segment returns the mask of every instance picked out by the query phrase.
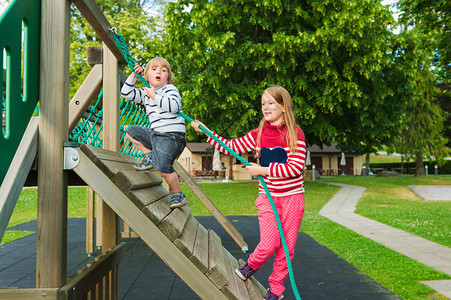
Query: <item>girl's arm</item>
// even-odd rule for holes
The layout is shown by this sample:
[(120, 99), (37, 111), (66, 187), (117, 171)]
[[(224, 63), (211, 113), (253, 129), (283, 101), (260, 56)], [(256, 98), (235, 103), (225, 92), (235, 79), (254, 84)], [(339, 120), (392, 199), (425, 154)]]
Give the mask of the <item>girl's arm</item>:
[[(199, 132), (204, 132), (198, 127), (202, 126), (209, 130), (220, 140), (235, 152), (238, 154), (246, 153), (255, 150), (255, 146), (256, 144), (251, 132), (242, 137), (232, 140), (228, 140), (222, 137), (208, 129), (202, 122), (196, 120), (190, 124), (195, 130)], [(210, 137), (208, 137), (207, 142), (211, 144), (223, 154), (231, 155), (227, 150), (223, 148), (220, 144)]]
[(305, 142), (302, 140), (298, 140), (298, 145), (297, 150), (295, 154), (291, 153), (288, 153), (287, 163), (270, 163), (269, 168), (269, 173), (268, 173), (270, 177), (297, 177), (301, 176), (304, 166), (305, 162), (306, 150)]

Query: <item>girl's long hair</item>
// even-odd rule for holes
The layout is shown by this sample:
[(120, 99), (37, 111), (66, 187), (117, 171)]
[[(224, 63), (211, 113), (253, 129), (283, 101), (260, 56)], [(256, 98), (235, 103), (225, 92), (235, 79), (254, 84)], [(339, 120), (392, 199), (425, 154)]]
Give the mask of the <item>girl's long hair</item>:
[[(288, 91), (284, 88), (280, 86), (273, 86), (268, 88), (263, 92), (262, 97), (266, 92), (275, 99), (278, 104), (282, 105), (286, 109), (283, 115), (287, 130), (285, 134), (285, 138), (289, 147), (291, 153), (296, 153), (297, 149), (297, 145), (298, 137), (296, 129), (296, 122), (294, 114), (293, 104), (292, 99)], [(261, 135), (265, 124), (265, 120), (264, 116), (260, 122), (258, 134), (257, 139), (257, 146), (258, 152), (260, 149)]]

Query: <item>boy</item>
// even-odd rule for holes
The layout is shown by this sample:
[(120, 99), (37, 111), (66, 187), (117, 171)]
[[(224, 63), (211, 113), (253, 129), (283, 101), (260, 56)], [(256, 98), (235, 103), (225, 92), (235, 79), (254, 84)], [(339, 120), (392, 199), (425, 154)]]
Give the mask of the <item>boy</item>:
[[(186, 145), (185, 132), (185, 120), (176, 113), (181, 110), (181, 98), (177, 89), (173, 84), (171, 69), (167, 60), (161, 57), (154, 57), (147, 65), (144, 71), (137, 63), (135, 66), (135, 71), (128, 77), (121, 90), (121, 95), (126, 99), (144, 106), (151, 124), (150, 128), (132, 125), (126, 128), (126, 136), (144, 155), (140, 163), (135, 165), (136, 170), (146, 170), (154, 167), (167, 182), (172, 193), (170, 205), (171, 208), (181, 207), (187, 204), (187, 200), (181, 189), (177, 174), (172, 166), (173, 162), (181, 153)], [(136, 73), (142, 74), (152, 87), (150, 88), (145, 87), (141, 89), (136, 88), (135, 85), (138, 77)]]

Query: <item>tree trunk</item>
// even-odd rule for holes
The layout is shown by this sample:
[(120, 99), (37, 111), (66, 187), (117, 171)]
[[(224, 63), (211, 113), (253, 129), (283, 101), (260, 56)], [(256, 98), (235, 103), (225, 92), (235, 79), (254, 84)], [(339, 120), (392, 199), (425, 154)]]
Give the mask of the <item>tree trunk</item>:
[(401, 170), (401, 175), (403, 175), (404, 161), (404, 156), (405, 155), (401, 154), (401, 168), (400, 172)]
[(369, 164), (370, 162), (370, 155), (368, 152), (366, 155), (366, 160), (365, 164), (366, 166), (366, 170), (367, 174), (369, 174), (370, 170), (371, 172)]
[(416, 164), (415, 175), (413, 176), (418, 177), (425, 176), (424, 165), (422, 159), (420, 155), (417, 155), (416, 158)]

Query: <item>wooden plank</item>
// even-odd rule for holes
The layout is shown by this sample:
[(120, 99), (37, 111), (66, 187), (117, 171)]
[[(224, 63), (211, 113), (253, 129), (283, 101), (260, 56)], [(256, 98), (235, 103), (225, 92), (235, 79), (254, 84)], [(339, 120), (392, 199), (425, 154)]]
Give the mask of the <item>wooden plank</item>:
[(98, 94), (101, 88), (102, 84), (102, 65), (95, 65), (92, 69), (79, 88), (73, 97), (69, 104), (69, 132), (73, 131), (80, 119), (86, 111), (92, 101)]
[[(224, 248), (224, 254), (226, 262), (226, 266), (229, 279), (228, 283), (220, 290), (227, 296), (228, 299), (239, 300), (250, 300), (249, 293), (246, 286), (245, 282), (238, 277), (235, 273), (235, 269), (238, 267), (238, 263), (234, 257)], [(261, 297), (258, 299), (261, 300)]]
[(146, 217), (156, 225), (160, 224), (160, 223), (167, 215), (171, 213), (171, 208), (170, 210), (169, 205), (171, 198), (168, 193), (168, 195), (164, 197), (158, 201), (153, 202), (143, 208), (142, 211)]
[(189, 217), (191, 212), (191, 208), (186, 205), (184, 207), (178, 208), (173, 209), (171, 213), (162, 220), (158, 226), (163, 233), (173, 242), (177, 237), (179, 237), (182, 232)]
[(204, 274), (208, 269), (208, 231), (199, 223), (192, 256), (188, 259)]
[[(104, 205), (103, 201), (100, 197), (96, 197), (96, 222), (97, 224), (101, 224), (102, 220), (102, 206)], [(96, 245), (97, 247), (101, 247), (102, 233), (102, 231), (101, 226), (96, 226)]]
[(25, 299), (30, 300), (40, 300), (44, 299), (44, 294), (46, 300), (55, 300), (59, 299), (58, 296), (58, 289), (54, 288), (50, 289), (51, 288), (47, 288), (39, 289), (41, 288), (33, 289), (20, 289), (0, 288), (0, 299), (5, 300), (21, 300)]
[(54, 288), (62, 286), (66, 282), (67, 274), (67, 174), (64, 170), (64, 158), (63, 143), (67, 141), (68, 133), (69, 81), (70, 4), (67, 0), (41, 0), (40, 70), (40, 85), (39, 92), (40, 106), (38, 154), (39, 167), (38, 172), (38, 192), (36, 274), (36, 288)]
[(223, 247), (220, 238), (214, 231), (210, 230), (208, 233), (209, 237), (208, 240), (209, 248), (208, 252), (209, 256), (208, 263), (208, 270), (206, 273), (207, 277), (220, 289), (229, 281), (226, 267)]
[(104, 172), (106, 176), (110, 178), (120, 171), (136, 171), (136, 170), (133, 165), (133, 164), (121, 162), (105, 160), (97, 160), (96, 165)]
[(32, 117), (30, 120), (28, 125), (19, 145), (8, 170), (0, 188), (0, 241), (1, 241), (19, 197), (23, 186), (25, 182), (36, 155), (38, 147), (38, 126), (39, 122), (38, 117)]
[(121, 171), (116, 174), (112, 177), (112, 180), (121, 191), (125, 194), (131, 190), (140, 189), (153, 186), (161, 185), (163, 179), (158, 175), (152, 172), (139, 172), (134, 170), (132, 171)]
[(150, 221), (106, 176), (80, 151), (80, 163), (73, 169), (77, 174), (95, 190), (94, 191), (104, 199), (106, 203), (112, 207), (119, 216), (133, 228), (141, 238), (201, 299), (211, 299), (220, 300), (226, 298), (204, 274), (197, 268), (193, 266), (192, 262), (181, 253), (176, 246), (167, 239), (157, 226)]
[(87, 198), (86, 203), (86, 211), (87, 209), (86, 218), (86, 252), (89, 256), (90, 255), (94, 252), (95, 243), (94, 239), (95, 227), (94, 225), (95, 221), (94, 222), (95, 216), (95, 194), (93, 190), (88, 186), (86, 189), (86, 194)]
[(91, 160), (95, 163), (99, 160), (118, 161), (118, 162), (134, 164), (136, 163), (136, 159), (134, 157), (120, 153), (116, 151), (112, 151), (92, 146), (84, 144), (80, 146), (81, 151), (86, 154), (89, 158)]
[(118, 61), (125, 64), (125, 60), (121, 51), (116, 45), (114, 41), (113, 34), (109, 29), (112, 27), (97, 4), (94, 0), (72, 0), (72, 1), (90, 24), (106, 45), (112, 52)]
[[(120, 95), (118, 73), (118, 61), (107, 47), (104, 45), (103, 54), (103, 138), (103, 149), (114, 151), (119, 151), (119, 133), (120, 123), (119, 119), (120, 114), (119, 109)], [(119, 219), (111, 208), (106, 205), (102, 205), (102, 251), (104, 252), (108, 249), (113, 247), (119, 243)], [(107, 284), (103, 289), (108, 289)]]
[(193, 254), (194, 246), (195, 241), (199, 224), (199, 223), (191, 214), (188, 219), (184, 229), (182, 233), (174, 242), (174, 243), (180, 250), (185, 256), (189, 257)]
[(242, 236), (238, 231), (222, 213), (205, 193), (197, 184), (179, 162), (176, 160), (173, 165), (174, 168), (177, 173), (188, 186), (196, 195), (211, 213), (220, 224), (234, 240), (245, 253), (248, 249), (248, 245), (244, 240)]
[(159, 186), (148, 187), (146, 188), (135, 190), (130, 191), (126, 194), (129, 199), (140, 209), (142, 209), (146, 206), (165, 197), (167, 197), (169, 194), (167, 190), (163, 188), (160, 184)]
[[(260, 300), (265, 296), (267, 292), (263, 285), (259, 282), (256, 280), (254, 276), (252, 276), (247, 280), (245, 282), (246, 286), (248, 290), (250, 298), (253, 300)], [(242, 259), (238, 259), (238, 266), (241, 266), (245, 264), (245, 263)]]

